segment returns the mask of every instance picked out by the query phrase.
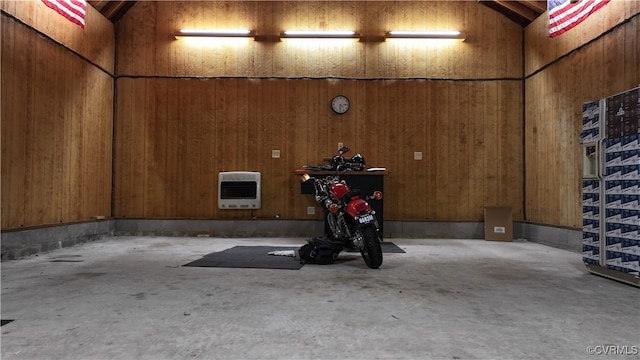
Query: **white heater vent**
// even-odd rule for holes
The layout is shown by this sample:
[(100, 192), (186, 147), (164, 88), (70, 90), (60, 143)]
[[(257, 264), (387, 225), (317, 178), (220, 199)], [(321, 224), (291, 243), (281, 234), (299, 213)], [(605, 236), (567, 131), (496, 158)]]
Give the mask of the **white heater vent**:
[(257, 209), (261, 207), (261, 176), (260, 172), (233, 171), (231, 172), (220, 172), (218, 186), (218, 205), (220, 209)]

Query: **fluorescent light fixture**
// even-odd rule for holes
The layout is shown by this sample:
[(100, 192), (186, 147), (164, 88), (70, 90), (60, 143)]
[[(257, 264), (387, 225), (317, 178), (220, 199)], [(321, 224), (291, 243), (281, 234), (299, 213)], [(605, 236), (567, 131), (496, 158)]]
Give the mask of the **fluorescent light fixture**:
[(463, 34), (459, 31), (390, 31), (385, 34), (386, 38), (396, 38), (419, 39), (457, 39), (464, 40), (465, 38)]
[(288, 38), (358, 38), (359, 34), (353, 31), (302, 31), (288, 30), (281, 33), (281, 37)]
[(202, 30), (182, 29), (175, 34), (175, 38), (182, 37), (254, 37), (254, 32), (250, 30)]

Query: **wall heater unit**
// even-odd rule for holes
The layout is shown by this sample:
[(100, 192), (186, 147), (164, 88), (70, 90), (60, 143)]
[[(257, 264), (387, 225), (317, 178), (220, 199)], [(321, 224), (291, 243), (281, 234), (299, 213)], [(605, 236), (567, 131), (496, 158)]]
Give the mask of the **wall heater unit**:
[(234, 171), (229, 172), (220, 172), (218, 184), (218, 207), (221, 209), (259, 209), (261, 206), (261, 172)]

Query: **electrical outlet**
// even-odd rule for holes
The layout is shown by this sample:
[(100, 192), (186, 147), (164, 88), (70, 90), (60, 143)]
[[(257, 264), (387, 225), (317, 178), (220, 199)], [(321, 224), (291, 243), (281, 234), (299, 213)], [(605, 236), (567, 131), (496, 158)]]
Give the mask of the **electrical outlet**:
[(307, 208), (307, 215), (315, 215), (315, 207), (310, 206), (308, 207)]
[(414, 152), (414, 160), (422, 160), (422, 152)]
[(280, 158), (280, 150), (272, 150), (272, 158)]
[(343, 146), (344, 148), (344, 146), (343, 142), (338, 142), (338, 150), (340, 150)]

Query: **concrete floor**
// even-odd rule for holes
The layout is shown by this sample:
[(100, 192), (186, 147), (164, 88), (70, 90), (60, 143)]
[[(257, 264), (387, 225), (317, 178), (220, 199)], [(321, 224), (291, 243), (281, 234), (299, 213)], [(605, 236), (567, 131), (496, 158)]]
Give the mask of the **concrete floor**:
[[(61, 249), (20, 260), (2, 262), (1, 318), (16, 320), (1, 327), (1, 359), (432, 359), (534, 359), (639, 358), (640, 334), (640, 309), (638, 288), (586, 273), (579, 254), (524, 241), (505, 243), (465, 240), (389, 239), (407, 252), (386, 254), (381, 270), (369, 270), (357, 253), (342, 253), (337, 264), (325, 266), (307, 264), (301, 270), (277, 270), (181, 267), (207, 253), (239, 245), (303, 245), (304, 238), (239, 239), (223, 238), (120, 237)], [(612, 350), (626, 355), (603, 356)]]

